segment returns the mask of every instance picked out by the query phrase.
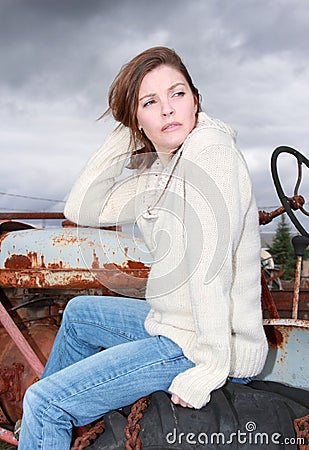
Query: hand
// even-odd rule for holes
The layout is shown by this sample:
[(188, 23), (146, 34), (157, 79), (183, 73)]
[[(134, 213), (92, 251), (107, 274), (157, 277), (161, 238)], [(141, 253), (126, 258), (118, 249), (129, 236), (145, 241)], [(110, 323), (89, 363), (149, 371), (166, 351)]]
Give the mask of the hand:
[(193, 408), (193, 406), (187, 403), (178, 397), (177, 395), (173, 394), (172, 395), (171, 400), (174, 404), (178, 404), (184, 407)]

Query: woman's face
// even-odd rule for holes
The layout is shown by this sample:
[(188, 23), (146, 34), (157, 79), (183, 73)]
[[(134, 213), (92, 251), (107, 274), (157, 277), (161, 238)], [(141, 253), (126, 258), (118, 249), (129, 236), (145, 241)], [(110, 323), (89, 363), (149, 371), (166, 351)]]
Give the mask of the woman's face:
[(184, 141), (195, 126), (196, 122), (197, 102), (184, 76), (176, 69), (167, 65), (160, 65), (145, 75), (141, 83), (138, 99), (137, 118), (139, 128), (144, 130), (144, 132), (148, 138), (153, 144), (161, 160), (167, 163), (173, 153)]

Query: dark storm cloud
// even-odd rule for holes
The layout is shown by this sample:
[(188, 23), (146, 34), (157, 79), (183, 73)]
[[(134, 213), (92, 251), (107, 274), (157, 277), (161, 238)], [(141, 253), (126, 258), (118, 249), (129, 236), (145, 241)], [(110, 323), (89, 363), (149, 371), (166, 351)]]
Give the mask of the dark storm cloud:
[[(89, 40), (95, 45), (95, 34), (100, 30), (87, 26), (94, 21), (97, 13), (102, 10), (104, 4), (104, 11), (109, 11), (108, 2), (91, 1), (87, 2), (77, 1), (27, 1), (6, 2), (0, 6), (0, 40), (1, 52), (4, 59), (3, 70), (1, 76), (2, 82), (15, 89), (23, 89), (30, 85), (38, 83), (42, 77), (61, 88), (70, 88), (70, 79), (74, 87), (83, 81), (83, 74), (91, 69), (92, 58), (95, 46), (91, 52), (91, 46), (87, 47)], [(106, 31), (112, 26), (103, 20), (101, 25)], [(65, 83), (60, 83), (63, 75)]]
[[(309, 101), (308, 38), (309, 8), (307, 0), (180, 0), (176, 1), (114, 0), (1, 0), (0, 5), (0, 42), (1, 62), (0, 85), (0, 117), (2, 125), (0, 132), (0, 148), (6, 157), (1, 169), (2, 186), (0, 190), (34, 195), (38, 192), (57, 199), (65, 196), (79, 171), (90, 155), (101, 143), (106, 134), (105, 125), (94, 121), (105, 109), (108, 87), (121, 66), (143, 49), (156, 45), (165, 45), (175, 48), (189, 68), (194, 81), (202, 94), (204, 107), (209, 113), (229, 122), (239, 131), (239, 143), (249, 164), (259, 205), (278, 205), (269, 170), (269, 161), (272, 150), (278, 145), (287, 144), (305, 152), (308, 147), (308, 133), (306, 119)], [(0, 207), (11, 207), (12, 199), (1, 196)], [(287, 168), (283, 174), (290, 176)]]
[(222, 8), (222, 2), (216, 2), (216, 14), (221, 18), (221, 23), (228, 27), (231, 34), (233, 33), (241, 37), (239, 47), (250, 48), (251, 52), (245, 52), (247, 57), (255, 58), (259, 55), (288, 52), (292, 55), (308, 54), (308, 48), (305, 37), (309, 18), (309, 9), (307, 0), (278, 0), (274, 1), (270, 0), (252, 0), (246, 1), (240, 0), (236, 0), (232, 2), (225, 2), (225, 8)]

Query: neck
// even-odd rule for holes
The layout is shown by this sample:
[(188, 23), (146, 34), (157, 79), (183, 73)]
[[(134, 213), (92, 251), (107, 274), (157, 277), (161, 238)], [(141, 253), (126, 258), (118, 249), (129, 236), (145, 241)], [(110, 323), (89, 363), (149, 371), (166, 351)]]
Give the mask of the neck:
[(173, 150), (168, 153), (162, 152), (157, 152), (158, 157), (164, 169), (167, 165), (168, 165), (176, 153), (177, 153), (181, 146), (180, 145), (177, 149)]
[(158, 153), (158, 157), (164, 169), (167, 166), (172, 158), (173, 154)]

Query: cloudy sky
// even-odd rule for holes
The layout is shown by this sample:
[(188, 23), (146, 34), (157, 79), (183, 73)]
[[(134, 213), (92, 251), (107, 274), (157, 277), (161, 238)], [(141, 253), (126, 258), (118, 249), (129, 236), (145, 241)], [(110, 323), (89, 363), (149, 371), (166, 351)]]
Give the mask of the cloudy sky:
[[(1, 151), (0, 210), (63, 210), (62, 202), (29, 199), (30, 196), (63, 201), (78, 174), (90, 156), (101, 144), (113, 124), (107, 121), (96, 122), (96, 118), (105, 110), (108, 88), (120, 67), (138, 53), (151, 46), (162, 45), (172, 47), (181, 55), (202, 95), (204, 108), (208, 113), (229, 123), (238, 130), (238, 143), (249, 165), (259, 208), (268, 210), (280, 205), (270, 175), (270, 159), (273, 149), (281, 145), (293, 146), (308, 157), (309, 141), (308, 117), (309, 103), (309, 0), (80, 0), (0, 0), (0, 42), (1, 60), (0, 83), (0, 147)], [(291, 194), (297, 175), (294, 159), (282, 156), (280, 160), (280, 173), (286, 184), (287, 194)], [(304, 174), (307, 179), (301, 186), (301, 192), (309, 199), (309, 176)]]

